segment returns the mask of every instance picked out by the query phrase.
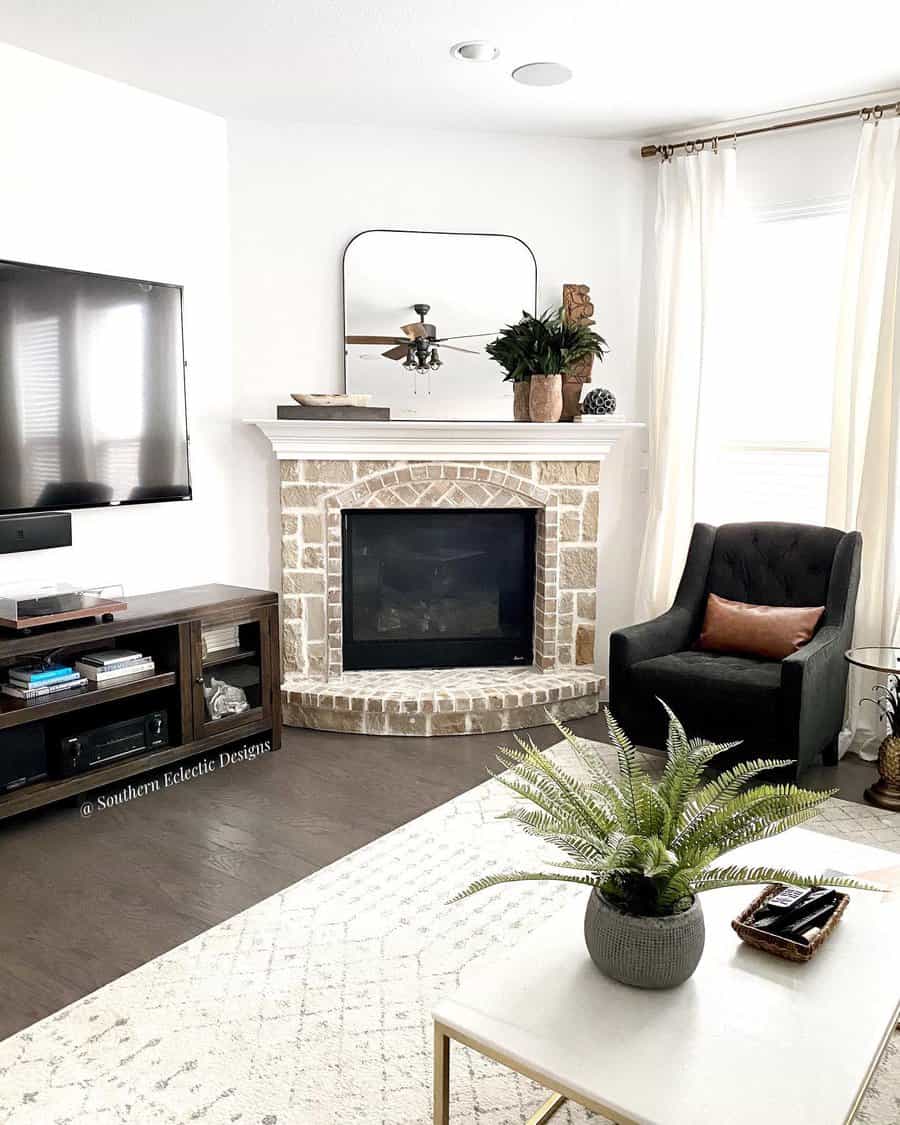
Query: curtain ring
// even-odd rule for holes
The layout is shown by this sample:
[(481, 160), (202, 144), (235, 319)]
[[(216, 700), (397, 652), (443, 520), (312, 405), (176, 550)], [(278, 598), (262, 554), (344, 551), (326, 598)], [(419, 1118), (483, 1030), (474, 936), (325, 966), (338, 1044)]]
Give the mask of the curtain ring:
[(713, 138), (711, 143), (712, 147), (713, 154), (718, 154), (718, 137)]
[(706, 143), (705, 140), (702, 139), (695, 142), (697, 147), (696, 152), (704, 152)]
[(872, 111), (869, 107), (863, 107), (860, 111), (860, 117), (863, 123), (867, 123), (870, 119)]

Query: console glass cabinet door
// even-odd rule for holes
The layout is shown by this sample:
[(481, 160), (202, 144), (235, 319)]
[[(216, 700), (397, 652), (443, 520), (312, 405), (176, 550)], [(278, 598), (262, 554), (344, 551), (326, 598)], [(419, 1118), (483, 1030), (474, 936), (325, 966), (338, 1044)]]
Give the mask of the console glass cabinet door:
[(191, 623), (192, 693), (194, 736), (200, 739), (232, 727), (237, 728), (263, 719), (272, 721), (271, 615), (266, 611), (258, 611), (227, 621), (203, 619)]

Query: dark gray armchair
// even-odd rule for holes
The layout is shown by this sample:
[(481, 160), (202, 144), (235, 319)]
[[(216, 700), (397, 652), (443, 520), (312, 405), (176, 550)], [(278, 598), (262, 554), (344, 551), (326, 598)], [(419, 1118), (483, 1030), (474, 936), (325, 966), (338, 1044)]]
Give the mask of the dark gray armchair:
[[(664, 747), (667, 719), (656, 698), (663, 698), (683, 721), (689, 733), (717, 740), (744, 740), (731, 759), (764, 757), (796, 760), (797, 776), (821, 757), (828, 765), (837, 763), (837, 740), (843, 721), (847, 679), (844, 651), (851, 645), (862, 545), (860, 533), (799, 524), (745, 523), (719, 526), (695, 524), (684, 571), (673, 606), (659, 618), (612, 633), (610, 640), (610, 709), (635, 741), (652, 747)], [(781, 661), (703, 651), (693, 647), (700, 633), (708, 593), (757, 605), (826, 606), (811, 642)]]

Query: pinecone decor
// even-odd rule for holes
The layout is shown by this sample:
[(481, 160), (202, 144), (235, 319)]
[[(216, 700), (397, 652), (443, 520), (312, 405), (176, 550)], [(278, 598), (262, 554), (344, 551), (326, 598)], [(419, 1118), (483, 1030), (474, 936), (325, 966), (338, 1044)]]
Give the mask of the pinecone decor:
[(585, 397), (581, 404), (581, 409), (584, 414), (598, 415), (611, 414), (616, 410), (616, 397), (608, 388), (597, 388), (590, 391)]

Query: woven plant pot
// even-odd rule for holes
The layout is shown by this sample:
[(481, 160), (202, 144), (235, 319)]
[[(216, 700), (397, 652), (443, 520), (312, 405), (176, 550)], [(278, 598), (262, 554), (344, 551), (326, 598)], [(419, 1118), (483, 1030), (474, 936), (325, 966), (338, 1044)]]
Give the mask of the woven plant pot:
[(644, 989), (667, 989), (681, 984), (693, 974), (700, 960), (705, 942), (705, 929), (701, 904), (696, 898), (689, 909), (681, 913), (663, 917), (645, 917), (628, 914), (607, 900), (596, 886), (590, 894), (586, 910), (584, 928), (586, 945), (592, 960), (604, 974), (624, 984)]
[(562, 390), (562, 378), (561, 374), (547, 375), (533, 374), (529, 381), (529, 409), (531, 421), (535, 423), (554, 423), (559, 422), (562, 412), (563, 403)]
[(525, 379), (514, 382), (513, 414), (515, 422), (529, 422), (530, 418), (529, 403), (530, 379)]

